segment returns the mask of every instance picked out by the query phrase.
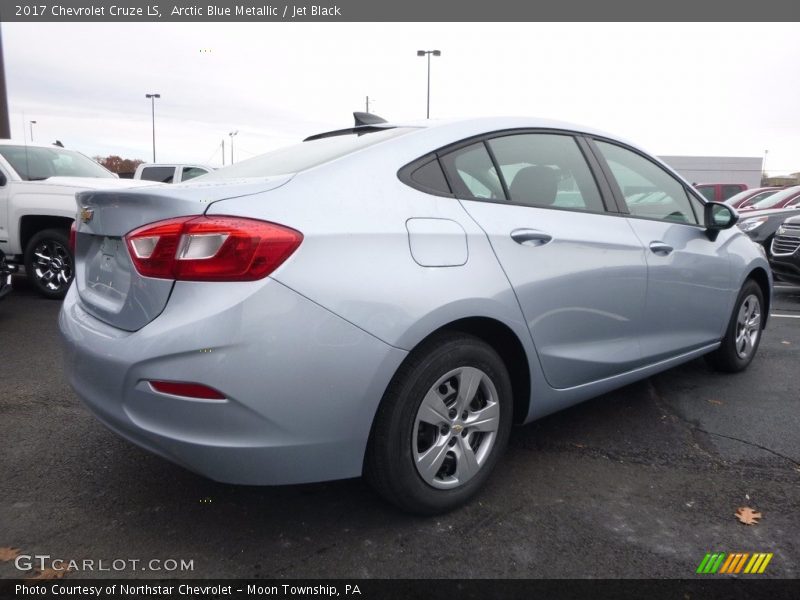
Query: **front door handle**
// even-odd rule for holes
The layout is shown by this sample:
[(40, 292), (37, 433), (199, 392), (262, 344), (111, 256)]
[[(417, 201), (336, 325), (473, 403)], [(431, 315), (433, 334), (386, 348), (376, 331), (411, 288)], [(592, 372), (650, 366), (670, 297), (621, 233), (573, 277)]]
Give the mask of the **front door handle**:
[(652, 241), (649, 246), (650, 250), (655, 254), (659, 256), (667, 256), (673, 251), (673, 247), (660, 241)]
[(511, 232), (511, 238), (518, 243), (525, 246), (541, 246), (552, 241), (552, 236), (544, 232), (533, 229), (517, 229)]

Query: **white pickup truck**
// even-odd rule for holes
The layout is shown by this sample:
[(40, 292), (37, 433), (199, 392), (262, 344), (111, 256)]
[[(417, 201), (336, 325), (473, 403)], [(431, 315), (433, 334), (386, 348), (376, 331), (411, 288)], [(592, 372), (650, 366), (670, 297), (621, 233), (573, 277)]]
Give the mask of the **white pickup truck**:
[(73, 257), (69, 242), (70, 228), (76, 217), (75, 192), (92, 189), (103, 189), (153, 185), (153, 182), (123, 180), (82, 154), (62, 147), (20, 144), (7, 140), (0, 140), (0, 248), (10, 264), (24, 264), (26, 275), (39, 293), (50, 298), (63, 298), (73, 278)]

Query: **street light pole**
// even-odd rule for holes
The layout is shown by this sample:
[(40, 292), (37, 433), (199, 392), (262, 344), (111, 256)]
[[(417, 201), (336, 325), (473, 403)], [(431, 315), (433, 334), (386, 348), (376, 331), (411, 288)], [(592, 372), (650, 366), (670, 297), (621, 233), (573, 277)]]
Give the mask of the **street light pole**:
[(431, 56), (441, 56), (441, 50), (417, 50), (417, 56), (427, 56), (427, 91), (426, 118), (429, 119), (430, 117), (430, 86), (431, 64)]
[(146, 98), (151, 99), (152, 126), (152, 133), (153, 155), (153, 162), (156, 162), (155, 132), (154, 109), (154, 102), (156, 98), (161, 98), (160, 94), (156, 93), (154, 94), (146, 94)]
[(229, 133), (231, 140), (230, 145), (231, 143), (231, 165), (234, 164), (234, 145), (233, 140), (234, 136), (238, 134), (238, 130), (236, 130)]
[(29, 122), (31, 143), (33, 143), (34, 139), (33, 134), (33, 125), (38, 123), (36, 122), (38, 121), (32, 120), (30, 121)]

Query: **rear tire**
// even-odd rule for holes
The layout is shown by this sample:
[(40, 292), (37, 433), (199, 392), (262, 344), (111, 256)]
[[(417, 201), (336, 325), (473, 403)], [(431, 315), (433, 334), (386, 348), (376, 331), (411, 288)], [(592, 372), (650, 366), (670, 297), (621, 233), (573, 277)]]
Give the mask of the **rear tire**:
[(733, 373), (743, 371), (752, 361), (757, 351), (762, 336), (764, 317), (764, 302), (763, 293), (759, 285), (754, 280), (747, 280), (743, 286), (737, 298), (732, 315), (720, 347), (706, 357), (711, 366), (720, 371)]
[(39, 232), (32, 237), (25, 250), (24, 260), (27, 277), (34, 287), (42, 296), (53, 299), (61, 299), (65, 296), (74, 276), (74, 257), (69, 248), (68, 232), (57, 229), (48, 229)]
[(380, 495), (403, 510), (416, 514), (431, 515), (449, 511), (469, 500), (487, 480), (507, 444), (512, 422), (513, 401), (510, 377), (502, 360), (490, 345), (473, 336), (454, 332), (437, 335), (412, 352), (398, 371), (387, 389), (376, 416), (365, 457), (364, 477)]

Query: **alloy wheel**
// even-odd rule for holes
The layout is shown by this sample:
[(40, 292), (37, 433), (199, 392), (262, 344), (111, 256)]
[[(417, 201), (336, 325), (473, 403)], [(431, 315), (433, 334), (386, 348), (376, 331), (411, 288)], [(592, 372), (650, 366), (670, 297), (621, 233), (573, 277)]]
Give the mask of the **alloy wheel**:
[(750, 355), (755, 347), (761, 331), (761, 312), (760, 303), (758, 299), (754, 294), (750, 294), (745, 298), (740, 307), (737, 318), (736, 329), (736, 339), (735, 346), (738, 357), (744, 359)]
[(50, 292), (60, 292), (69, 286), (73, 277), (73, 265), (71, 256), (68, 249), (58, 241), (45, 239), (34, 248), (33, 275), (42, 288)]

